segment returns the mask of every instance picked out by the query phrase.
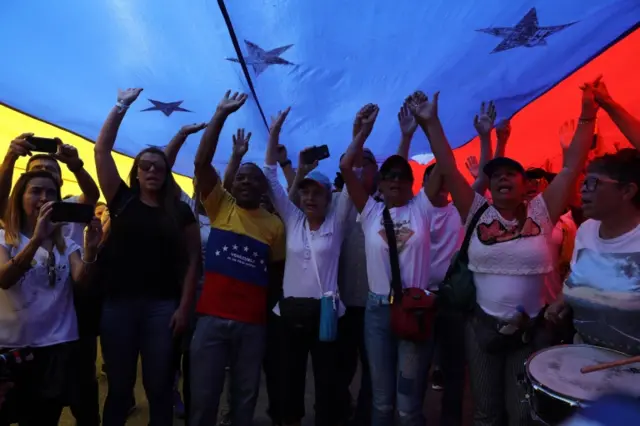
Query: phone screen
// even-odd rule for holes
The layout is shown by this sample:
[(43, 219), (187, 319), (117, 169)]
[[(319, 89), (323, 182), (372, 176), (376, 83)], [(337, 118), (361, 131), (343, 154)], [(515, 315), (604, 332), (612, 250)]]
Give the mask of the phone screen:
[(57, 202), (53, 204), (51, 219), (52, 222), (88, 223), (94, 218), (94, 207), (88, 204), (64, 202)]
[(29, 143), (34, 146), (34, 151), (49, 153), (57, 153), (58, 143), (57, 139), (31, 136), (28, 140)]

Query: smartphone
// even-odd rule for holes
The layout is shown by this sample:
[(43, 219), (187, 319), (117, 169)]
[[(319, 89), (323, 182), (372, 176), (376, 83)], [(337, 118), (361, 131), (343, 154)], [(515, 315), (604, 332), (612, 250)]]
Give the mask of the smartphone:
[(305, 164), (312, 164), (316, 161), (319, 161), (330, 157), (329, 149), (327, 145), (323, 145), (319, 146), (315, 146), (309, 149), (303, 153), (302, 159)]
[(27, 140), (30, 144), (34, 146), (34, 151), (49, 153), (53, 154), (57, 152), (58, 146), (58, 142), (56, 139), (31, 136)]
[(57, 202), (53, 204), (51, 218), (52, 222), (88, 223), (94, 218), (94, 208), (92, 205), (86, 204), (66, 202)]

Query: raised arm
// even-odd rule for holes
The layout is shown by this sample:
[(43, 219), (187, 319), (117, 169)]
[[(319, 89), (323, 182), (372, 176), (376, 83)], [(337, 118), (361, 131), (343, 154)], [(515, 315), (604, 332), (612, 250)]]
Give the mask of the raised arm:
[(95, 160), (99, 184), (107, 203), (111, 202), (115, 196), (120, 185), (121, 179), (119, 174), (113, 157), (112, 152), (120, 125), (127, 111), (131, 105), (138, 97), (142, 90), (141, 88), (131, 88), (123, 91), (119, 90), (116, 104), (109, 113), (102, 127), (94, 147)]
[(280, 143), (277, 148), (278, 158), (278, 163), (283, 172), (287, 183), (287, 187), (289, 190), (292, 188), (296, 175), (296, 170), (293, 170), (292, 163), (288, 157), (288, 153), (286, 147)]
[(466, 219), (473, 203), (475, 195), (474, 191), (458, 169), (453, 152), (448, 142), (438, 116), (438, 101), (439, 93), (434, 94), (432, 102), (428, 100), (427, 96), (420, 92), (413, 95), (410, 107), (415, 117), (418, 124), (428, 136), (433, 153), (440, 168), (440, 171), (444, 177), (452, 196), (454, 203), (460, 214), (461, 218)]
[(68, 144), (64, 144), (58, 139), (59, 143), (58, 150), (54, 156), (57, 160), (66, 165), (69, 171), (73, 173), (82, 192), (80, 196), (79, 202), (86, 204), (95, 205), (100, 197), (100, 192), (94, 180), (84, 167), (84, 163), (79, 156), (77, 149), (73, 146)]
[(276, 116), (272, 118), (265, 157), (265, 166), (264, 170), (271, 190), (271, 200), (274, 207), (283, 220), (285, 226), (301, 211), (290, 201), (287, 193), (280, 183), (277, 174), (278, 152), (279, 138), (282, 127), (290, 111), (290, 107), (282, 111), (278, 112)]
[(562, 169), (545, 190), (542, 194), (552, 223), (556, 223), (567, 207), (570, 193), (574, 190), (576, 181), (584, 166), (593, 140), (597, 113), (599, 108), (594, 96), (594, 88), (599, 80), (586, 84), (582, 88), (582, 111), (571, 143), (567, 150)]
[(596, 102), (603, 108), (623, 134), (636, 149), (640, 151), (640, 120), (633, 116), (621, 105), (614, 100), (608, 92), (605, 83), (597, 79), (597, 84), (593, 85), (593, 91)]
[(195, 123), (193, 124), (185, 125), (180, 129), (165, 148), (164, 151), (168, 161), (171, 168), (173, 168), (179, 152), (185, 142), (190, 135), (197, 133), (203, 129), (207, 127), (207, 123), (201, 123), (197, 124)]
[(4, 212), (8, 203), (13, 183), (13, 172), (18, 158), (26, 156), (31, 156), (34, 148), (27, 140), (34, 133), (23, 133), (12, 141), (5, 156), (4, 160), (0, 166), (0, 217), (4, 217)]
[(398, 114), (398, 120), (401, 133), (401, 140), (399, 144), (397, 154), (408, 160), (410, 147), (413, 136), (417, 128), (417, 124), (406, 102), (405, 101)]
[(243, 158), (249, 148), (249, 141), (251, 136), (251, 132), (245, 135), (245, 129), (238, 129), (236, 135), (231, 136), (233, 144), (232, 153), (224, 173), (223, 186), (230, 193), (232, 185)]
[(298, 166), (294, 178), (292, 182), (290, 182), (288, 195), (290, 200), (294, 205), (299, 206), (299, 195), (298, 188), (300, 184), (309, 173), (315, 169), (319, 165), (318, 160), (311, 164), (304, 164), (304, 153), (312, 147), (307, 147), (299, 152)]
[(198, 182), (198, 188), (203, 199), (205, 200), (219, 181), (219, 177), (217, 172), (211, 163), (217, 147), (221, 131), (228, 116), (237, 111), (247, 101), (247, 95), (243, 94), (235, 93), (231, 96), (231, 91), (227, 91), (222, 99), (219, 103), (213, 116), (203, 135), (194, 160), (195, 172), (195, 176)]
[(358, 113), (354, 122), (354, 132), (357, 128), (358, 131), (340, 162), (340, 169), (345, 183), (345, 187), (348, 191), (352, 201), (358, 213), (362, 212), (368, 200), (369, 196), (361, 181), (354, 170), (357, 159), (362, 157), (362, 151), (364, 143), (371, 133), (376, 119), (379, 112), (379, 106), (372, 104), (367, 104)]
[(496, 110), (492, 101), (487, 105), (482, 101), (479, 114), (474, 117), (474, 126), (480, 138), (480, 161), (478, 165), (480, 172), (475, 176), (475, 180), (472, 187), (475, 191), (483, 196), (489, 185), (489, 179), (482, 171), (487, 162), (492, 159), (492, 149), (491, 132), (494, 126), (496, 115)]

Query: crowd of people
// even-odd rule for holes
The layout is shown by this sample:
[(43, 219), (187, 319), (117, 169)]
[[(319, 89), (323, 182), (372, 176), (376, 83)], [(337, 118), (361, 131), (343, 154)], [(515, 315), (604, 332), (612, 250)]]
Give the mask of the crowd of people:
[[(292, 109), (282, 110), (272, 120), (263, 166), (243, 161), (252, 135), (241, 128), (233, 138), (232, 155), (223, 176), (211, 165), (223, 126), (247, 102), (247, 95), (226, 92), (209, 123), (184, 126), (164, 149), (146, 148), (135, 157), (127, 183), (120, 177), (112, 152), (122, 120), (143, 89), (120, 90), (95, 144), (96, 183), (85, 169), (76, 149), (59, 141), (57, 154), (35, 153), (28, 132), (13, 139), (0, 169), (0, 349), (31, 347), (34, 361), (16, 370), (0, 416), (0, 425), (57, 426), (63, 407), (69, 406), (79, 426), (124, 426), (132, 406), (139, 357), (152, 426), (172, 425), (177, 372), (182, 372), (186, 423), (191, 426), (208, 426), (222, 422), (235, 426), (251, 426), (263, 372), (269, 401), (269, 415), (274, 425), (295, 426), (306, 416), (305, 393), (308, 360), (311, 356), (315, 388), (314, 419), (317, 426), (424, 426), (423, 405), (428, 384), (442, 390), (441, 425), (462, 425), (464, 383), (470, 380), (474, 426), (532, 425), (532, 411), (521, 382), (526, 360), (538, 350), (562, 343), (580, 342), (640, 356), (640, 299), (640, 122), (611, 98), (601, 77), (582, 86), (581, 114), (563, 130), (563, 166), (557, 174), (543, 168), (528, 169), (508, 155), (509, 122), (497, 123), (494, 103), (483, 104), (473, 121), (481, 142), (479, 160), (471, 156), (466, 164), (475, 180), (471, 185), (458, 167), (438, 114), (439, 94), (414, 93), (405, 99), (397, 116), (402, 136), (397, 152), (379, 166), (373, 152), (366, 147), (380, 109), (374, 104), (364, 105), (355, 116), (350, 144), (340, 159), (340, 170), (334, 182), (316, 169), (320, 159), (308, 160), (313, 147), (300, 152), (296, 170), (279, 136)], [(96, 217), (89, 223), (52, 223), (52, 206), (62, 200), (61, 164), (74, 174), (83, 193), (63, 202), (96, 205)], [(204, 130), (194, 161), (193, 195), (182, 192), (170, 171), (186, 138)], [(594, 135), (598, 111), (608, 114), (633, 147), (603, 153)], [(416, 130), (424, 131), (436, 160), (421, 176), (414, 176), (407, 156)], [(99, 339), (109, 388), (101, 420), (96, 377), (97, 335)], [(15, 161), (29, 155), (26, 172), (12, 185)], [(358, 396), (349, 391), (359, 365), (361, 372)], [(221, 397), (226, 391), (229, 411), (220, 414)], [(422, 189), (414, 195), (413, 180), (422, 178)], [(286, 188), (278, 177), (278, 167), (286, 178)]]

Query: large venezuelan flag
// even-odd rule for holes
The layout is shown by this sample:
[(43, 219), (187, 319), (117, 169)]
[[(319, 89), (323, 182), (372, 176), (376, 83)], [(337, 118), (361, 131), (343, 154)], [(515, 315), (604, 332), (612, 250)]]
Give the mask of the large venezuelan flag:
[(268, 268), (270, 250), (267, 244), (252, 237), (235, 233), (231, 231), (212, 228), (207, 243), (205, 265), (205, 278), (203, 290), (197, 305), (197, 312), (203, 314), (252, 323), (264, 323), (266, 319), (266, 305), (267, 289), (269, 281)]

